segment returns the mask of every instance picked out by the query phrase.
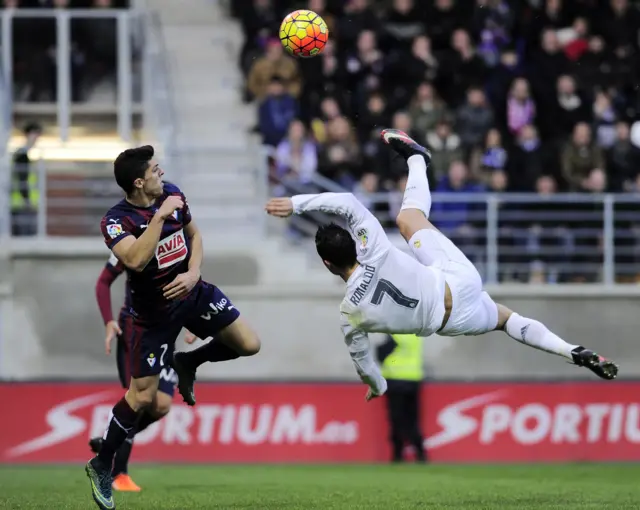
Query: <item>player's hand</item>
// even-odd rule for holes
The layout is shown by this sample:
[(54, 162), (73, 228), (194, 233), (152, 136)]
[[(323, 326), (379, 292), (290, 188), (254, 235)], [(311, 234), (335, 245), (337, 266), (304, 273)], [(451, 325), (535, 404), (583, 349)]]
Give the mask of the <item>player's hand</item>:
[(200, 278), (199, 274), (188, 272), (178, 275), (174, 280), (163, 288), (163, 294), (165, 298), (169, 300), (181, 298), (189, 293), (196, 285)]
[(183, 209), (184, 203), (181, 197), (172, 195), (165, 199), (157, 213), (161, 219), (165, 220), (173, 214), (177, 209)]
[(273, 216), (285, 218), (289, 216), (293, 213), (293, 201), (289, 198), (272, 198), (266, 203), (265, 209), (267, 213)]
[(186, 331), (185, 337), (184, 339), (185, 343), (190, 344), (188, 345), (193, 344), (198, 337), (194, 334), (189, 331)]
[(369, 388), (366, 395), (365, 399), (367, 402), (372, 400), (373, 399), (380, 397), (382, 395), (377, 394), (370, 388)]
[(105, 326), (106, 330), (105, 337), (105, 351), (107, 355), (111, 355), (111, 343), (113, 339), (117, 338), (117, 336), (122, 334), (122, 331), (117, 321), (111, 320)]

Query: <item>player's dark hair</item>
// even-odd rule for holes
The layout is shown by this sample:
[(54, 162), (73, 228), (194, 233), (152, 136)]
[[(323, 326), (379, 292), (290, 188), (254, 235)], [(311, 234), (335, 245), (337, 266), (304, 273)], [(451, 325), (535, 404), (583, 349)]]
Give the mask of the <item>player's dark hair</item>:
[(154, 155), (154, 148), (149, 145), (128, 149), (119, 154), (114, 163), (114, 173), (116, 182), (124, 191), (128, 195), (134, 191), (134, 183), (136, 179), (143, 178), (151, 160)]
[(336, 269), (343, 270), (349, 269), (355, 265), (357, 261), (356, 245), (353, 239), (347, 230), (334, 223), (318, 227), (315, 238), (315, 242), (318, 255), (324, 260), (332, 264)]

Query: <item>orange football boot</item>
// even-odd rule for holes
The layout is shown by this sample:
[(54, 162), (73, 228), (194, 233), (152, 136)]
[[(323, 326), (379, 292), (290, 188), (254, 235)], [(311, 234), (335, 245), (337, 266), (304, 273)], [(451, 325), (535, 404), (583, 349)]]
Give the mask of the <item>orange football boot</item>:
[(129, 475), (125, 473), (120, 474), (116, 475), (113, 481), (112, 486), (114, 490), (122, 492), (140, 492), (141, 488), (135, 483)]

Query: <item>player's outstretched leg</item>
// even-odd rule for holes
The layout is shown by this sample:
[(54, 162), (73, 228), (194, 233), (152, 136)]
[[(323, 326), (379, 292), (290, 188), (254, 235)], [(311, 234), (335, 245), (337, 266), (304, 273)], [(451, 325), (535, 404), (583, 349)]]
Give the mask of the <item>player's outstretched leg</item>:
[(564, 357), (578, 366), (587, 368), (603, 379), (611, 380), (616, 378), (618, 371), (618, 366), (613, 362), (600, 356), (595, 352), (579, 345), (571, 345), (552, 332), (543, 324), (537, 320), (524, 317), (510, 310), (505, 306), (497, 304), (499, 317), (497, 330), (502, 330), (509, 336), (519, 342), (544, 351)]
[[(112, 485), (113, 489), (120, 492), (138, 492), (142, 490), (133, 480), (128, 473), (128, 466), (134, 441), (135, 435), (144, 431), (151, 425), (165, 416), (170, 410), (173, 397), (173, 389), (169, 392), (163, 391), (158, 391), (156, 401), (155, 409), (152, 411), (148, 409), (140, 414), (138, 421), (134, 429), (131, 430), (125, 441), (122, 445), (116, 452), (113, 463), (112, 476), (113, 480)], [(96, 437), (89, 440), (89, 445), (93, 453), (99, 454), (102, 448), (103, 442), (103, 437)]]
[[(131, 431), (123, 444), (117, 451), (114, 458), (112, 473), (112, 488), (117, 491), (122, 492), (139, 492), (141, 489), (132, 479), (128, 473), (128, 465), (132, 449), (136, 431)], [(99, 454), (104, 440), (100, 437), (96, 437), (89, 440), (89, 445), (93, 453)]]
[[(431, 197), (427, 175), (427, 167), (431, 160), (431, 156), (428, 150), (420, 145), (402, 131), (391, 129), (384, 129), (381, 134), (383, 141), (393, 149), (397, 154), (406, 159), (409, 171), (401, 209), (396, 219), (396, 223), (404, 239), (409, 242), (416, 232), (427, 229), (436, 229), (428, 220), (431, 207)], [(423, 254), (424, 260), (419, 261), (425, 265), (430, 265), (435, 261), (427, 259), (427, 253)]]
[(100, 509), (105, 510), (114, 510), (116, 507), (112, 494), (112, 480), (111, 471), (112, 467), (108, 464), (104, 462), (97, 456), (87, 463), (85, 467), (85, 471), (91, 482), (92, 494), (94, 500)]
[[(236, 320), (216, 333), (214, 338), (203, 346), (188, 352), (174, 352), (172, 365), (178, 377), (178, 389), (185, 402), (192, 407), (196, 402), (194, 387), (197, 368), (207, 362), (219, 362), (232, 360), (241, 357), (253, 356), (259, 352), (261, 345), (259, 337), (242, 317), (238, 317)], [(200, 329), (196, 323), (188, 328), (192, 332)], [(202, 339), (212, 335), (197, 335)]]

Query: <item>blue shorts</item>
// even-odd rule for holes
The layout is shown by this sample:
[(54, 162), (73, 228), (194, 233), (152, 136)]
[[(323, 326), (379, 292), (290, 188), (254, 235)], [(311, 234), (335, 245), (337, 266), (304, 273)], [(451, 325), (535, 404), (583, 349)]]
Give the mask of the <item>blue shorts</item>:
[(202, 339), (215, 336), (239, 317), (240, 313), (219, 288), (202, 280), (187, 298), (159, 319), (151, 321), (130, 315), (131, 326), (128, 330), (129, 345), (131, 353), (129, 367), (131, 377), (138, 378), (162, 374), (164, 369), (170, 368), (173, 355), (175, 341), (183, 327)]
[[(133, 329), (133, 317), (125, 312), (121, 312), (119, 319), (119, 324), (122, 330), (122, 334), (117, 338), (117, 347), (116, 358), (119, 378), (123, 388), (129, 388), (131, 376), (132, 356), (133, 350), (130, 341), (133, 336), (131, 333)], [(174, 395), (178, 380), (177, 374), (171, 366), (168, 364), (161, 369), (158, 390), (172, 397)]]

